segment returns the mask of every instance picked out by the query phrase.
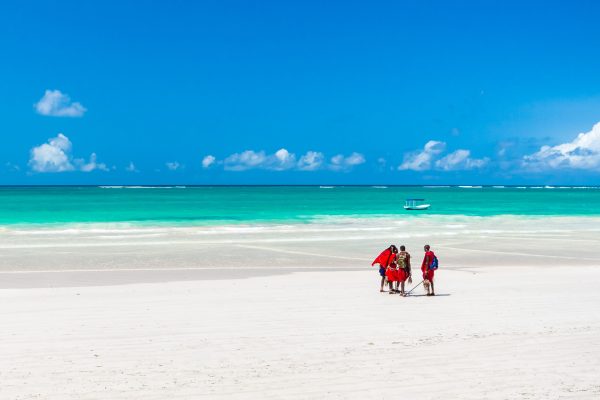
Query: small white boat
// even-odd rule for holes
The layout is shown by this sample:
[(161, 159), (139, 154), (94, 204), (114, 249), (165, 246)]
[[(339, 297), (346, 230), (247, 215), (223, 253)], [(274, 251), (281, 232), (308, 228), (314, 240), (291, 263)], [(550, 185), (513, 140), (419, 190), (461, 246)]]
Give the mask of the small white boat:
[(405, 202), (404, 209), (407, 210), (427, 210), (430, 206), (430, 204), (425, 204), (421, 203), (426, 199), (419, 199), (409, 198), (411, 199), (406, 199)]

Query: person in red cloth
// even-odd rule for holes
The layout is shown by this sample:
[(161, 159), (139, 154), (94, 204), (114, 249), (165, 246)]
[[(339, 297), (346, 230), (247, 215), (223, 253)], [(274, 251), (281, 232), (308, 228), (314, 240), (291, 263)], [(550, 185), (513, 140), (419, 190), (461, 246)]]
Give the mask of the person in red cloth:
[(433, 278), (434, 280), (434, 270), (430, 268), (435, 256), (434, 252), (430, 250), (430, 246), (425, 244), (424, 249), (425, 253), (421, 268), (423, 275), (423, 284), (428, 296), (435, 296)]
[(391, 263), (388, 266), (385, 274), (388, 282), (389, 288), (389, 294), (398, 293), (394, 283), (398, 281), (398, 267), (396, 262), (397, 254), (397, 249), (394, 247), (393, 255)]
[(373, 261), (372, 266), (378, 263), (379, 267), (379, 273), (381, 277), (381, 281), (380, 292), (384, 292), (384, 286), (388, 267), (395, 262), (396, 253), (398, 252), (396, 246), (390, 244), (390, 247), (386, 249)]
[(407, 279), (409, 284), (412, 283), (411, 270), (411, 258), (404, 245), (400, 245), (400, 251), (396, 257), (396, 263), (398, 267), (397, 271), (397, 275), (396, 292), (400, 291), (399, 292), (401, 296), (405, 296), (405, 282)]

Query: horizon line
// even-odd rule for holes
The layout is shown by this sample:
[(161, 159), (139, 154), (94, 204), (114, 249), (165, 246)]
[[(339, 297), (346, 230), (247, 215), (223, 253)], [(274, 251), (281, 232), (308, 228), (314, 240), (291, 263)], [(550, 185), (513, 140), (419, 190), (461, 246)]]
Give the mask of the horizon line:
[(125, 188), (130, 187), (223, 187), (321, 187), (325, 186), (336, 187), (375, 187), (379, 186), (394, 187), (471, 187), (503, 187), (508, 188), (527, 187), (558, 188), (563, 187), (567, 188), (590, 187), (600, 187), (600, 183), (596, 185), (592, 184), (587, 185), (581, 184), (577, 185), (569, 184), (515, 184), (388, 184), (384, 183), (362, 184), (336, 184), (330, 183), (308, 184), (192, 184), (175, 183), (171, 184), (6, 184), (0, 184), (0, 188), (21, 187), (95, 187), (99, 188), (106, 187), (121, 187)]

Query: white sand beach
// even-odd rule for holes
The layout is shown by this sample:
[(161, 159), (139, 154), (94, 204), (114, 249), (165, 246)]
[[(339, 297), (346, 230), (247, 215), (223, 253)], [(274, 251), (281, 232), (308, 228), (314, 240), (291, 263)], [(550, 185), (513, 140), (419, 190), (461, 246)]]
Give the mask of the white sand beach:
[[(570, 218), (463, 218), (437, 220), (428, 218), (381, 228), (381, 223), (368, 220), (272, 227), (166, 228), (86, 228), (56, 231), (3, 231), (0, 249), (0, 355), (0, 399), (193, 399), (364, 398), (457, 399), (587, 399), (600, 398), (600, 290), (600, 257), (596, 250), (600, 235), (597, 220)], [(436, 282), (437, 297), (425, 297), (420, 287), (408, 298), (378, 292), (378, 272), (369, 263), (389, 243), (406, 244), (418, 263), (423, 242), (430, 242), (441, 260)]]

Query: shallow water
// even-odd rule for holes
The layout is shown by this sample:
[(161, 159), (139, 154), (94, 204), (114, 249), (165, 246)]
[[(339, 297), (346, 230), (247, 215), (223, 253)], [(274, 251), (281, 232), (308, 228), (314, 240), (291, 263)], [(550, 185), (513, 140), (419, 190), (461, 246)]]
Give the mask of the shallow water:
[[(96, 223), (125, 223), (139, 225), (216, 225), (258, 222), (310, 222), (339, 217), (418, 217), (432, 215), (456, 215), (479, 216), (511, 215), (592, 216), (600, 215), (600, 187), (559, 187), (403, 186), (345, 186), (205, 187), (181, 187), (104, 186), (99, 187), (0, 187), (0, 225)], [(403, 210), (404, 199), (410, 197), (424, 198), (432, 206), (428, 211), (412, 212)]]

